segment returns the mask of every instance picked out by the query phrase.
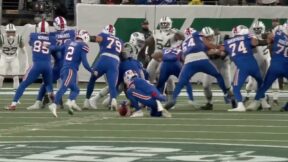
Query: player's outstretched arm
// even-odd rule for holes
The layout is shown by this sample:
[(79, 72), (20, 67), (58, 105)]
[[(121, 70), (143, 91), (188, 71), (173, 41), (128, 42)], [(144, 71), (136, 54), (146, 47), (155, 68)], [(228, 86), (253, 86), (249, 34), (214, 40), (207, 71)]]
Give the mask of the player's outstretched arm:
[(93, 73), (93, 71), (90, 66), (87, 59), (87, 52), (83, 51), (81, 55), (81, 57), (82, 63), (85, 69), (91, 73)]
[(90, 42), (102, 43), (101, 42), (103, 41), (103, 37), (99, 36), (90, 36)]

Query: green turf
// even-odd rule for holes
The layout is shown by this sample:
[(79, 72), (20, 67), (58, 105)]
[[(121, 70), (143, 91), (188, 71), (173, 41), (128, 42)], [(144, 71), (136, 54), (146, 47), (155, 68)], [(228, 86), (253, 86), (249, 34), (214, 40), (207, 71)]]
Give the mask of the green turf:
[[(47, 109), (35, 111), (28, 111), (24, 109), (34, 102), (35, 95), (24, 95), (21, 100), (21, 103), (14, 112), (8, 112), (1, 109), (0, 114), (0, 161), (26, 162), (51, 161), (59, 162), (68, 161), (188, 161), (252, 161), (257, 161), (261, 162), (270, 161), (288, 161), (288, 113), (279, 112), (280, 106), (274, 106), (272, 111), (268, 111), (237, 113), (233, 113), (225, 111), (231, 106), (223, 103), (223, 97), (215, 97), (214, 111), (201, 111), (195, 110), (187, 104), (186, 97), (180, 97), (175, 109), (171, 111), (173, 117), (169, 119), (161, 118), (150, 118), (145, 110), (145, 117), (136, 119), (119, 117), (117, 113), (100, 106), (99, 110), (76, 112), (74, 116), (68, 115), (66, 110), (59, 110), (59, 118), (53, 118)], [(10, 103), (12, 96), (6, 95), (0, 95), (0, 108)], [(77, 101), (79, 105), (82, 105), (84, 97), (82, 94)], [(203, 97), (195, 97), (202, 105), (205, 102)], [(288, 100), (281, 98), (280, 103), (282, 105)], [(124, 99), (120, 96), (119, 101)]]

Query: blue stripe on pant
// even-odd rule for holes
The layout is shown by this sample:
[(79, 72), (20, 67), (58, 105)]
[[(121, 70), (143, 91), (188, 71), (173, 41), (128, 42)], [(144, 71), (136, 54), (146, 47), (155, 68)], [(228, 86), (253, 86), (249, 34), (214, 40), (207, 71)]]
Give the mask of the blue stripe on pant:
[(50, 93), (54, 92), (53, 91), (52, 82), (52, 70), (50, 62), (49, 63), (45, 62), (34, 62), (34, 63), (27, 71), (23, 79), (23, 80), (16, 91), (16, 93), (13, 100), (14, 102), (18, 102), (27, 87), (35, 81), (40, 75), (41, 74), (43, 78), (44, 86), (45, 87), (47, 92)]
[[(171, 75), (178, 77), (181, 71), (182, 66), (180, 62), (178, 61), (163, 61), (160, 68), (160, 74), (157, 86), (157, 89), (162, 93), (163, 93), (165, 84), (168, 79)], [(186, 90), (188, 94), (189, 100), (193, 100), (192, 89), (192, 85), (188, 81), (186, 85)]]
[(225, 94), (227, 93), (227, 89), (225, 85), (223, 77), (221, 75), (216, 68), (212, 62), (207, 59), (203, 59), (205, 60), (194, 61), (186, 64), (185, 63), (181, 71), (179, 78), (178, 84), (177, 84), (174, 92), (173, 93), (173, 98), (175, 102), (176, 100), (176, 99), (180, 93), (182, 88), (189, 83), (190, 78), (195, 74), (199, 72), (202, 72), (210, 75), (215, 77), (216, 78), (221, 89)]
[(60, 88), (57, 92), (55, 98), (55, 104), (59, 105), (62, 97), (68, 89), (68, 87), (71, 91), (70, 92), (69, 99), (72, 100), (76, 100), (77, 96), (78, 96), (80, 91), (77, 82), (77, 71), (72, 69), (68, 69), (68, 68), (66, 69), (62, 69), (61, 73), (61, 77), (62, 81)]
[(280, 77), (286, 77), (288, 80), (288, 69), (287, 71), (288, 65), (288, 61), (283, 59), (279, 58), (274, 59), (272, 58), (270, 67), (269, 68), (265, 77), (264, 81), (262, 85), (257, 91), (255, 98), (255, 100), (258, 100), (265, 97), (265, 93), (271, 86), (276, 79)]

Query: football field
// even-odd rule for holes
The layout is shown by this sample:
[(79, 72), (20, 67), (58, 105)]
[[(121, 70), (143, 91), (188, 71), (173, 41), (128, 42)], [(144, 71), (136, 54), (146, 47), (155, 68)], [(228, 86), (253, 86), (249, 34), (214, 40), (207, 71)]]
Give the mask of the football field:
[[(287, 97), (280, 100), (280, 106), (273, 106), (272, 111), (247, 112), (243, 113), (227, 112), (229, 105), (224, 104), (223, 97), (219, 96), (214, 98), (214, 111), (201, 111), (193, 109), (188, 105), (186, 97), (180, 97), (175, 109), (171, 111), (173, 118), (149, 118), (146, 110), (146, 117), (140, 118), (129, 118), (119, 117), (117, 113), (100, 106), (98, 110), (88, 110), (80, 112), (76, 112), (73, 116), (68, 115), (67, 110), (60, 110), (57, 118), (53, 118), (47, 108), (35, 111), (27, 111), (26, 107), (33, 104), (36, 92), (33, 87), (39, 86), (34, 84), (21, 99), (21, 104), (18, 106), (16, 111), (10, 112), (2, 109), (9, 104), (13, 96), (11, 90), (7, 89), (1, 90), (0, 95), (0, 162), (37, 162), (41, 161), (50, 162), (88, 162), (92, 161), (105, 162), (116, 162), (145, 161), (150, 162), (163, 161), (228, 162), (267, 162), (288, 161), (288, 114), (284, 112), (280, 112), (280, 107), (287, 101)], [(196, 100), (203, 104), (205, 103), (204, 98), (199, 91), (196, 95)], [(81, 91), (77, 104), (82, 105), (85, 91)], [(194, 86), (195, 90), (201, 90), (201, 87)], [(118, 101), (124, 100), (123, 96), (120, 96)]]

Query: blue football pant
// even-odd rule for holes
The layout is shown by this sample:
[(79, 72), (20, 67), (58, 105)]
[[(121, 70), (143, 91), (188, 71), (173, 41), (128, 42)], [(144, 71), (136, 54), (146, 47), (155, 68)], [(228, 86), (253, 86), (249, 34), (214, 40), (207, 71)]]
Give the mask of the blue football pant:
[(56, 94), (54, 103), (58, 105), (60, 104), (61, 100), (65, 93), (68, 89), (69, 87), (70, 91), (70, 94), (68, 98), (71, 100), (76, 100), (77, 96), (78, 96), (80, 91), (78, 86), (77, 75), (77, 71), (72, 69), (63, 69), (61, 72), (61, 76), (62, 82), (60, 87)]
[[(256, 61), (251, 59), (249, 61), (247, 58), (246, 62), (247, 63), (240, 66), (237, 66), (237, 68), (235, 71), (234, 77), (232, 85), (233, 87), (233, 91), (235, 98), (237, 102), (242, 102), (242, 100), (241, 89), (246, 80), (248, 76), (252, 76), (256, 80), (258, 89), (259, 89), (263, 82), (259, 67)], [(247, 66), (248, 65), (250, 66)]]
[(152, 94), (146, 94), (141, 91), (138, 90), (133, 88), (131, 88), (126, 91), (126, 97), (130, 100), (131, 104), (131, 106), (135, 108), (136, 110), (137, 111), (141, 109), (139, 106), (139, 103), (143, 104), (143, 105), (148, 107), (151, 108), (150, 113), (151, 116), (156, 116), (154, 117), (162, 116), (162, 113), (158, 111), (157, 106), (156, 100), (163, 101), (167, 100), (166, 99), (165, 96), (161, 95), (159, 91), (155, 91), (156, 94), (153, 96), (150, 95)]
[(40, 62), (38, 63), (34, 63), (27, 71), (24, 77), (23, 76), (23, 80), (16, 91), (16, 93), (13, 100), (14, 102), (18, 102), (27, 87), (31, 84), (38, 79), (38, 78), (41, 73), (43, 80), (43, 85), (48, 93), (52, 93), (53, 92), (52, 81), (52, 70), (51, 65), (50, 63)]
[[(59, 66), (54, 66), (52, 70), (52, 81), (53, 83), (57, 82), (58, 79), (60, 79), (60, 73), (62, 66), (58, 65)], [(46, 93), (46, 89), (44, 85), (45, 84), (42, 84), (38, 93), (37, 100), (42, 101), (42, 100)]]
[(189, 83), (191, 77), (195, 74), (199, 72), (202, 72), (210, 75), (216, 78), (218, 82), (219, 86), (225, 95), (227, 93), (227, 89), (225, 85), (224, 80), (220, 73), (219, 73), (217, 69), (213, 63), (207, 59), (204, 60), (196, 61), (185, 64), (184, 65), (181, 71), (179, 78), (178, 84), (177, 84), (174, 92), (173, 93), (173, 98), (175, 102), (177, 98), (180, 93), (182, 88)]
[(281, 60), (275, 59), (272, 58), (270, 67), (269, 67), (263, 83), (262, 85), (257, 91), (255, 98), (255, 100), (258, 100), (265, 97), (265, 93), (271, 86), (276, 79), (280, 77), (286, 77), (288, 80), (288, 69), (287, 71), (288, 65), (288, 61)]
[(119, 61), (113, 58), (106, 56), (101, 56), (97, 62), (95, 68), (92, 69), (96, 72), (97, 72), (97, 74), (93, 80), (96, 78), (96, 80), (102, 76), (102, 75), (106, 74), (106, 78), (108, 83), (110, 96), (111, 96), (111, 99), (117, 97), (117, 91), (116, 86), (118, 78), (119, 72)]
[[(182, 66), (180, 62), (178, 61), (173, 61), (167, 62), (169, 61), (163, 61), (160, 68), (160, 74), (157, 86), (157, 89), (162, 93), (163, 93), (165, 85), (166, 82), (171, 75), (178, 77), (181, 71)], [(188, 96), (189, 100), (194, 100), (193, 97), (192, 90), (192, 86), (189, 81), (186, 85), (186, 89)]]

